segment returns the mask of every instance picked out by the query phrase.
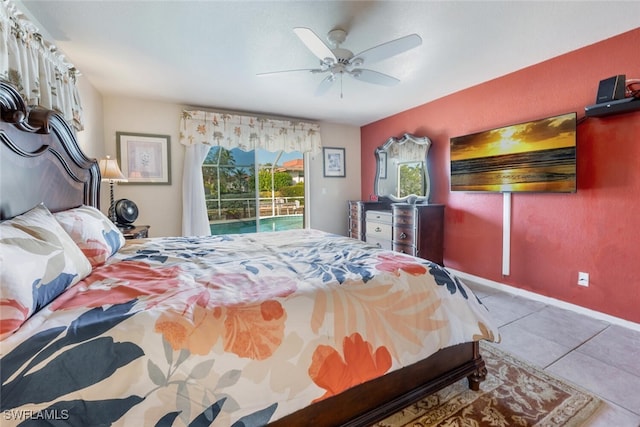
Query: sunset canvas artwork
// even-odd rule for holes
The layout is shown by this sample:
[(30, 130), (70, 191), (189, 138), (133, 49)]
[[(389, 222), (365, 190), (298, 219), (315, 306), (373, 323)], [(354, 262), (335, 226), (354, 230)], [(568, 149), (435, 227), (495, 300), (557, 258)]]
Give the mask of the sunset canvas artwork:
[(451, 177), (451, 191), (524, 192), (576, 192), (576, 134), (577, 116), (575, 112), (561, 115), (462, 136), (451, 138), (450, 143)]

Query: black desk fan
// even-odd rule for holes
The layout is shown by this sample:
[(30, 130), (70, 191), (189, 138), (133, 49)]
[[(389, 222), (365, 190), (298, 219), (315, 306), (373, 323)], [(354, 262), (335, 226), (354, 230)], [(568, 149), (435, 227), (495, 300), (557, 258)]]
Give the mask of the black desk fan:
[(115, 206), (116, 224), (119, 228), (124, 229), (128, 229), (135, 228), (133, 224), (138, 217), (138, 213), (139, 213), (137, 205), (132, 201), (128, 199), (120, 199), (116, 201)]

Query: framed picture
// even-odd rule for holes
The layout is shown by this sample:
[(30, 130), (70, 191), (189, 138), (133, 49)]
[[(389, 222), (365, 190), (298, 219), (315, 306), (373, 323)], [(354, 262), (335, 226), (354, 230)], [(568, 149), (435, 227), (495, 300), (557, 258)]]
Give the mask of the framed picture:
[(346, 177), (345, 166), (345, 148), (334, 148), (324, 147), (323, 150), (324, 172), (324, 177)]
[(170, 136), (123, 132), (116, 132), (116, 140), (118, 161), (121, 169), (128, 181), (121, 184), (156, 184), (167, 185), (171, 184), (170, 155)]

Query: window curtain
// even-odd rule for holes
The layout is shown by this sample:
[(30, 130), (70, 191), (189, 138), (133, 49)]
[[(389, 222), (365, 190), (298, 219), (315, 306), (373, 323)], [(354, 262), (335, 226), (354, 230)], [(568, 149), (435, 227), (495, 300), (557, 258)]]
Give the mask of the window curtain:
[(54, 45), (45, 40), (34, 25), (19, 11), (11, 0), (0, 0), (0, 79), (10, 83), (21, 95), (27, 105), (44, 107), (58, 112), (77, 130), (83, 130), (82, 109), (76, 83), (77, 71), (72, 64), (68, 63)]
[(233, 114), (224, 112), (189, 110), (185, 110), (182, 115), (180, 129), (180, 141), (186, 148), (183, 175), (183, 223), (182, 228), (184, 236), (201, 235), (210, 235), (210, 231), (205, 199), (202, 174), (202, 165), (210, 148), (215, 145), (228, 149), (239, 148), (245, 151), (260, 149), (271, 151), (283, 150), (289, 152), (294, 151), (316, 153), (321, 151), (320, 129), (319, 124), (292, 119), (277, 119), (260, 116)]
[(201, 144), (194, 144), (186, 147), (183, 174), (183, 199), (182, 232), (184, 236), (188, 236), (211, 235), (210, 230), (204, 192), (203, 182), (202, 165), (208, 153), (210, 146)]

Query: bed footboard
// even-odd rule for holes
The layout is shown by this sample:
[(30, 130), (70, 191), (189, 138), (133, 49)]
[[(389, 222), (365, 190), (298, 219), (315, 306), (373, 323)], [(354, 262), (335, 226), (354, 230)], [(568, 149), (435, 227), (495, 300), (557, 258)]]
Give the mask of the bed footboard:
[(324, 426), (363, 427), (368, 426), (407, 406), (425, 396), (435, 392), (467, 376), (471, 390), (478, 390), (480, 383), (486, 376), (485, 364), (480, 354), (478, 342), (461, 344), (443, 349), (422, 361), (347, 390), (339, 395), (326, 399), (268, 424), (275, 427), (312, 425), (317, 427)]

